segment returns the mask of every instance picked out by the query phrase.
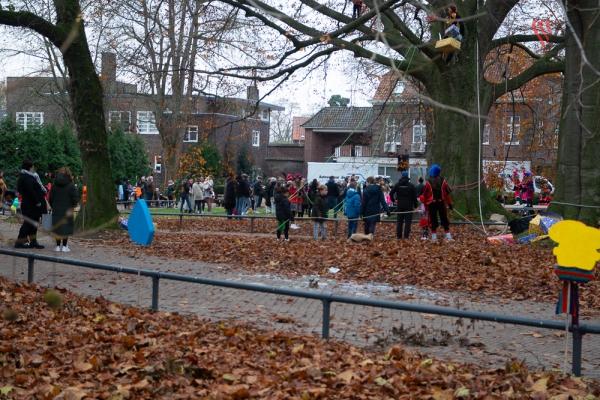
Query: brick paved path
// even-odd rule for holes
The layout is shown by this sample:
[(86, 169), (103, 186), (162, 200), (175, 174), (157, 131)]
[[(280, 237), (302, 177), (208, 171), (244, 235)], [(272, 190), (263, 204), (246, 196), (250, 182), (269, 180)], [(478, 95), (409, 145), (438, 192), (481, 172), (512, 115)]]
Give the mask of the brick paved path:
[[(564, 337), (555, 336), (555, 331), (478, 321), (459, 321), (455, 318), (343, 304), (332, 303), (330, 338), (372, 348), (386, 348), (408, 336), (420, 351), (433, 357), (469, 361), (492, 367), (502, 365), (510, 356), (524, 359), (531, 368), (562, 368)], [(554, 304), (517, 301), (495, 298), (477, 299), (465, 294), (434, 291), (405, 287), (395, 294), (390, 287), (373, 284), (358, 285), (321, 277), (317, 288), (309, 288), (309, 277), (295, 276), (289, 270), (280, 276), (258, 275), (231, 269), (228, 265), (222, 265), (147, 257), (140, 263), (133, 255), (120, 249), (92, 246), (88, 241), (74, 239), (70, 241), (71, 253), (53, 253), (53, 240), (45, 235), (38, 239), (47, 249), (35, 251), (42, 254), (120, 266), (147, 269), (217, 279), (305, 290), (319, 290), (341, 295), (389, 300), (408, 301), (413, 303), (454, 307), (502, 314), (561, 320), (554, 315)], [(230, 319), (234, 322), (250, 321), (260, 326), (281, 329), (294, 329), (309, 333), (321, 334), (322, 305), (320, 301), (179, 282), (160, 281), (160, 310), (192, 313), (215, 320)], [(44, 285), (57, 285), (81, 294), (96, 296), (101, 295), (113, 301), (133, 305), (137, 304), (137, 277), (133, 276), (45, 262), (35, 261), (35, 282)], [(600, 335), (585, 335), (583, 342), (583, 375), (600, 380)], [(0, 275), (17, 280), (25, 280), (27, 276), (27, 260), (23, 258), (1, 257), (0, 262)], [(151, 278), (141, 278), (141, 305), (148, 308), (151, 303)], [(18, 226), (0, 221), (0, 234), (11, 239), (16, 237)], [(600, 318), (581, 321), (589, 324), (600, 325)], [(6, 248), (11, 247), (12, 241), (1, 245)]]

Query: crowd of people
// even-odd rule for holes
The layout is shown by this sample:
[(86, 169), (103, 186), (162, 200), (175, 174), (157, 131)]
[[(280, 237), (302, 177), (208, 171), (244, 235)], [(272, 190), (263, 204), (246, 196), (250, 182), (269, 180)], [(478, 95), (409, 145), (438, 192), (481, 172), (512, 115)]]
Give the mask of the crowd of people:
[[(227, 178), (224, 189), (223, 206), (229, 219), (253, 213), (260, 213), (263, 208), (266, 214), (274, 213), (277, 221), (277, 240), (289, 240), (289, 229), (299, 229), (294, 220), (300, 217), (311, 217), (314, 223), (313, 235), (316, 240), (327, 240), (325, 221), (332, 216), (335, 220), (342, 212), (348, 219), (348, 238), (358, 232), (359, 221), (363, 222), (364, 235), (373, 235), (383, 215), (397, 214), (397, 225), (396, 234), (398, 239), (406, 239), (410, 236), (413, 213), (417, 211), (421, 215), (422, 239), (427, 240), (431, 229), (431, 240), (436, 240), (439, 224), (444, 228), (446, 240), (452, 240), (446, 208), (453, 209), (449, 186), (441, 175), (441, 168), (437, 165), (432, 165), (426, 182), (420, 177), (418, 186), (411, 183), (407, 172), (403, 172), (398, 182), (393, 185), (387, 183), (380, 177), (369, 177), (361, 183), (354, 174), (337, 183), (333, 176), (323, 185), (315, 179), (309, 182), (299, 174), (268, 178), (265, 183), (260, 175), (252, 184), (245, 173), (232, 174)], [(67, 167), (61, 168), (56, 175), (53, 190), (49, 191), (41, 182), (29, 160), (24, 160), (16, 188), (22, 196), (21, 205), (22, 214), (25, 218), (14, 247), (21, 248), (43, 248), (36, 239), (37, 227), (32, 221), (39, 221), (42, 215), (52, 209), (53, 229), (56, 240), (56, 251), (70, 251), (67, 245), (68, 237), (73, 234), (73, 223), (74, 209), (79, 201), (79, 195), (71, 173)], [(133, 188), (128, 178), (124, 179), (122, 196), (126, 209), (136, 199), (145, 199), (151, 206), (163, 201), (189, 213), (211, 213), (215, 199), (213, 176), (198, 176), (194, 179), (187, 175), (176, 183), (170, 180), (167, 187), (167, 195), (163, 196), (155, 185), (153, 177), (142, 177)]]

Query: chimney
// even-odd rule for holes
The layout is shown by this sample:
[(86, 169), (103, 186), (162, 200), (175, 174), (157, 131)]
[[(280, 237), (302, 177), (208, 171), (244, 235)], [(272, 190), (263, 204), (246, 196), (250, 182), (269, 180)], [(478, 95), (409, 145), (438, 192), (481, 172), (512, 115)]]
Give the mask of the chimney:
[(101, 52), (102, 59), (101, 66), (101, 73), (104, 83), (107, 88), (111, 88), (115, 84), (116, 80), (116, 67), (117, 69), (116, 55), (115, 53), (107, 52)]
[(259, 99), (259, 92), (257, 87), (255, 86), (248, 86), (247, 89), (247, 99), (250, 100), (258, 101)]

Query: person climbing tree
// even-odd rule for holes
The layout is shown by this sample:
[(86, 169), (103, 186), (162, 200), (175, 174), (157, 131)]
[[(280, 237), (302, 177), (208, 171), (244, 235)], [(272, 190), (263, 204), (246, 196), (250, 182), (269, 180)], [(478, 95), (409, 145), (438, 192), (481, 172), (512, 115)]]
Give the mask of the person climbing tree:
[[(464, 30), (464, 26), (462, 22), (461, 17), (458, 13), (456, 5), (450, 4), (447, 9), (445, 34), (444, 38), (451, 37), (461, 42), (465, 33)], [(442, 56), (447, 66), (452, 60), (454, 56), (454, 52), (446, 53)]]
[(353, 2), (353, 10), (352, 19), (354, 20), (358, 18), (360, 16), (363, 4), (363, 1), (361, 0), (348, 0)]

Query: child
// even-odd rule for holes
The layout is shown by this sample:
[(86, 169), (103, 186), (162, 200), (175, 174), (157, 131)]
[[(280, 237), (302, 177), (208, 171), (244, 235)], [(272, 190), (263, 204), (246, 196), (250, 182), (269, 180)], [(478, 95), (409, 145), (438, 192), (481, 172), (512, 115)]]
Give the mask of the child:
[(294, 218), (293, 214), (291, 210), (291, 204), (289, 200), (290, 191), (287, 187), (283, 187), (275, 196), (276, 213), (277, 225), (277, 241), (281, 241), (281, 231), (285, 232), (284, 233), (285, 241), (289, 242), (289, 235), (290, 222), (294, 223)]
[(325, 222), (324, 219), (327, 215), (326, 198), (328, 191), (326, 185), (320, 185), (317, 190), (318, 190), (318, 195), (315, 196), (315, 199), (313, 204), (312, 217), (315, 218), (314, 225), (314, 236), (315, 240), (318, 240), (319, 227), (321, 228), (321, 232), (322, 240), (326, 240)]
[(357, 232), (358, 220), (359, 215), (360, 217), (360, 209), (361, 205), (360, 196), (356, 190), (357, 184), (355, 181), (351, 181), (349, 184), (346, 196), (345, 207), (345, 214), (348, 219), (348, 239), (353, 234)]
[(417, 209), (417, 213), (420, 215), (420, 219), (419, 224), (423, 229), (422, 236), (421, 240), (427, 240), (428, 238), (428, 228), (429, 224), (428, 219), (427, 210), (424, 203), (419, 199), (419, 205)]

